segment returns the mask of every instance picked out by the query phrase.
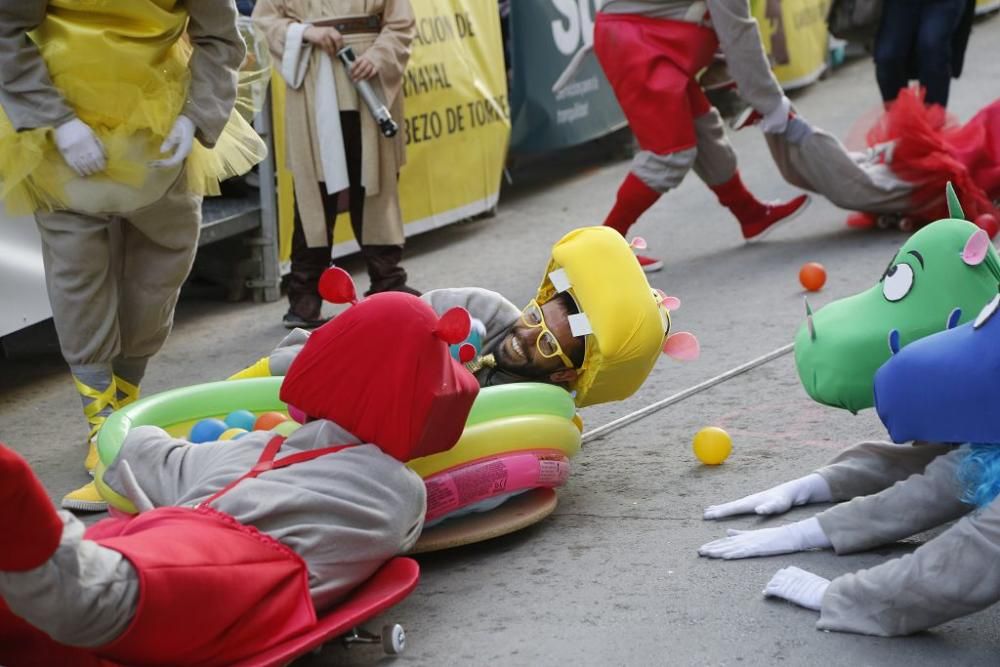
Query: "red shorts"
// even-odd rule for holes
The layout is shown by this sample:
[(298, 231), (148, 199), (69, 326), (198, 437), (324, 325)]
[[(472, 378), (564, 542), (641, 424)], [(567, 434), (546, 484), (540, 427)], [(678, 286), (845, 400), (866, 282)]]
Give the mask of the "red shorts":
[(693, 120), (712, 108), (694, 76), (709, 65), (718, 46), (718, 39), (713, 30), (692, 23), (650, 18), (635, 15), (598, 13), (595, 24), (594, 45), (596, 55), (641, 148), (659, 155), (668, 154), (697, 146)]

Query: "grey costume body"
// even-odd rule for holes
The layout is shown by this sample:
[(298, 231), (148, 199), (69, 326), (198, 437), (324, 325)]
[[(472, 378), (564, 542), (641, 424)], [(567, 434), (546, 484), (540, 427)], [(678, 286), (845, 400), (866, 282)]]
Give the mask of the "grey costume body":
[(790, 119), (786, 132), (779, 134), (765, 133), (767, 143), (777, 167), (785, 180), (794, 186), (820, 194), (837, 206), (845, 209), (880, 214), (905, 214), (913, 210), (912, 197), (915, 186), (896, 177), (891, 168), (892, 144), (881, 146), (866, 153), (851, 152), (837, 139), (823, 130), (814, 128), (799, 115)]
[[(136, 386), (141, 381), (148, 359), (160, 349), (170, 331), (177, 297), (194, 259), (201, 222), (201, 198), (189, 192), (184, 171), (158, 200), (135, 209), (96, 214), (70, 210), (37, 211), (35, 217), (42, 241), (47, 288), (62, 352), (73, 373), (86, 384), (102, 392), (111, 383), (111, 371)], [(197, 139), (208, 148), (214, 145), (227, 122), (236, 97), (236, 73), (245, 57), (245, 46), (237, 28), (235, 5), (222, 0), (184, 1), (190, 19), (187, 31), (193, 50), (189, 65), (191, 80), (183, 114), (194, 122)], [(25, 35), (46, 18), (46, 0), (0, 0), (0, 103), (17, 130), (59, 126), (76, 116), (52, 81), (38, 49)]]
[[(439, 316), (456, 307), (465, 308), (473, 318), (479, 319), (487, 331), (483, 338), (480, 356), (494, 353), (508, 332), (520, 317), (521, 311), (513, 304), (499, 293), (479, 287), (438, 289), (424, 293), (421, 298), (431, 306)], [(269, 356), (269, 367), (272, 375), (283, 377), (310, 335), (306, 330), (296, 329), (286, 336)], [(511, 375), (495, 368), (483, 368), (476, 373), (476, 377), (482, 387), (522, 381), (526, 378)]]
[[(387, 559), (410, 548), (419, 537), (426, 508), (425, 485), (418, 475), (371, 444), (363, 444), (332, 421), (318, 420), (302, 426), (283, 443), (280, 456), (344, 443), (358, 446), (244, 480), (212, 503), (212, 507), (275, 538), (302, 557), (308, 568), (310, 593), (317, 610), (328, 609), (376, 571)], [(62, 643), (73, 646), (96, 647), (110, 643), (127, 629), (139, 599), (138, 574), (119, 553), (83, 539), (84, 525), (69, 513), (61, 512), (65, 525), (60, 547), (44, 566), (24, 573), (0, 572), (0, 593), (12, 611)], [(250, 470), (273, 435), (257, 431), (238, 440), (194, 445), (173, 438), (157, 427), (144, 426), (129, 432), (115, 463), (106, 470), (105, 481), (118, 493), (127, 494), (122, 463), (127, 462), (139, 487), (154, 506), (195, 506)]]
[[(706, 9), (710, 16), (710, 25), (717, 35), (731, 75), (737, 81), (741, 96), (763, 115), (773, 110), (782, 102), (782, 89), (773, 74), (763, 49), (758, 23), (752, 16), (748, 0), (609, 0), (599, 10), (604, 13), (641, 15), (651, 18), (703, 23)], [(693, 169), (698, 177), (710, 187), (728, 182), (735, 175), (737, 168), (736, 154), (726, 135), (722, 118), (716, 108), (694, 119), (697, 147), (661, 155), (642, 150), (634, 156), (631, 170), (639, 179), (654, 191), (663, 193), (678, 186), (689, 170)]]
[(862, 443), (842, 452), (827, 466), (817, 471), (828, 482), (834, 500), (850, 500), (818, 514), (816, 518), (838, 554), (854, 553), (890, 543), (958, 519), (957, 523), (911, 553), (873, 568), (840, 576), (832, 581), (823, 597), (818, 629), (886, 636), (911, 634), (982, 609), (1000, 601), (1000, 501), (996, 500), (979, 511), (959, 500), (963, 490), (955, 475), (964, 450), (952, 445), (921, 443), (902, 445)]

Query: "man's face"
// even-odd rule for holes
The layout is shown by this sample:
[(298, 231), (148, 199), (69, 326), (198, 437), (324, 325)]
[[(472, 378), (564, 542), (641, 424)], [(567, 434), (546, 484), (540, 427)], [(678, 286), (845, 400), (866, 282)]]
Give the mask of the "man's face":
[[(559, 355), (548, 357), (542, 355), (536, 343), (543, 330), (540, 326), (531, 327), (527, 325), (522, 317), (515, 323), (496, 349), (495, 355), (498, 367), (505, 371), (528, 378), (553, 382), (567, 382), (576, 378), (575, 370), (568, 368)], [(565, 355), (571, 359), (579, 359), (583, 357), (585, 342), (584, 337), (574, 337), (570, 329), (567, 310), (561, 299), (554, 299), (540, 306), (544, 321), (549, 330), (555, 337)]]

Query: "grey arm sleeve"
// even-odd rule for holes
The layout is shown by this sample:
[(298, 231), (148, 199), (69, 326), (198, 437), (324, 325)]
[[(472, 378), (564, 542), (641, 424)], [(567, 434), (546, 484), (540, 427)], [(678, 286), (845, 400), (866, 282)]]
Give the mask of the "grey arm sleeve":
[(237, 73), (246, 55), (246, 48), (237, 28), (237, 14), (234, 2), (225, 0), (191, 0), (185, 3), (190, 17), (187, 31), (193, 47), (189, 65), (191, 76), (187, 99), (182, 113), (193, 121), (197, 129), (197, 138), (207, 147), (213, 147), (229, 119), (235, 102), (237, 86)]
[(886, 636), (910, 634), (980, 610), (1000, 601), (1000, 500), (995, 500), (981, 511), (967, 517), (911, 554), (870, 569), (839, 577), (832, 582), (824, 595), (818, 629)]
[(955, 446), (917, 442), (909, 445), (897, 445), (885, 442), (862, 442), (841, 452), (822, 468), (816, 471), (829, 484), (833, 500), (840, 501), (877, 493), (915, 474), (922, 473), (934, 459), (955, 450)]
[(780, 105), (783, 92), (771, 70), (770, 64), (765, 54), (757, 20), (750, 13), (749, 0), (706, 0), (712, 24), (726, 58), (726, 65), (737, 85), (740, 95), (756, 110), (764, 116)]
[(466, 288), (448, 288), (429, 291), (420, 298), (429, 303), (439, 316), (453, 307), (463, 307), (474, 317), (482, 321), (486, 329), (486, 335), (483, 341), (483, 350), (490, 350), (507, 332), (520, 316), (520, 310), (499, 293), (481, 288), (470, 287)]
[(121, 495), (127, 495), (122, 480), (120, 461), (127, 460), (135, 473), (137, 482), (154, 506), (158, 507), (175, 505), (191, 485), (198, 472), (192, 456), (197, 445), (172, 437), (160, 428), (153, 426), (140, 426), (129, 432), (115, 461), (106, 469), (103, 479), (110, 488)]
[(14, 613), (62, 644), (87, 648), (104, 646), (118, 638), (128, 627), (137, 609), (139, 597), (139, 578), (132, 565), (121, 554), (83, 538), (85, 526), (69, 512), (59, 512), (64, 524), (61, 542), (53, 556), (42, 566), (26, 572), (0, 572), (0, 594)]
[(19, 131), (43, 127), (55, 127), (73, 119), (76, 115), (52, 83), (48, 70), (36, 45), (29, 39), (27, 32), (37, 27), (45, 17), (48, 3), (43, 0), (0, 0), (0, 103), (15, 129)]
[(956, 469), (965, 453), (952, 446), (951, 452), (932, 461), (923, 474), (916, 474), (874, 495), (859, 497), (819, 513), (816, 518), (838, 554), (853, 553), (896, 541), (956, 519), (968, 513), (972, 508), (959, 500), (961, 488), (956, 476)]

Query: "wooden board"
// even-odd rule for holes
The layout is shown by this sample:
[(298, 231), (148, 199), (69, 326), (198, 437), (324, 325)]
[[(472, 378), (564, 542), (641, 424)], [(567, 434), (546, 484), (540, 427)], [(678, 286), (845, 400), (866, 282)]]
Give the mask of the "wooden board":
[(508, 534), (539, 522), (551, 514), (557, 506), (557, 493), (551, 488), (537, 488), (512, 498), (496, 509), (487, 512), (477, 513), (446, 521), (425, 531), (415, 545), (408, 553), (413, 554), (426, 553), (475, 543)]

